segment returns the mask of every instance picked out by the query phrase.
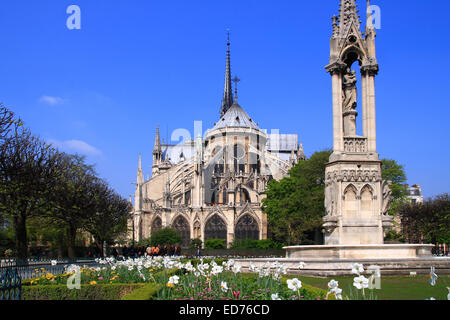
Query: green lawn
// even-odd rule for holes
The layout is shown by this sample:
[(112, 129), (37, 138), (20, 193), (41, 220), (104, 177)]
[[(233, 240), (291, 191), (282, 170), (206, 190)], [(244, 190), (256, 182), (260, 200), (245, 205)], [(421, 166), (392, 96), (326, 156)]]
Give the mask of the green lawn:
[[(424, 300), (433, 297), (437, 300), (447, 300), (448, 291), (446, 287), (450, 287), (450, 276), (439, 276), (435, 286), (431, 286), (429, 283), (429, 278), (425, 275), (419, 275), (414, 277), (406, 276), (381, 276), (381, 290), (374, 289), (372, 293), (376, 296), (378, 300)], [(330, 280), (333, 279), (339, 282), (339, 286), (343, 291), (344, 296), (349, 293), (350, 289), (355, 293), (356, 289), (353, 285), (353, 276), (340, 276), (324, 278), (301, 276), (289, 276), (292, 277), (296, 277), (303, 282), (322, 289), (327, 289), (327, 285)], [(366, 289), (366, 295), (371, 291)]]

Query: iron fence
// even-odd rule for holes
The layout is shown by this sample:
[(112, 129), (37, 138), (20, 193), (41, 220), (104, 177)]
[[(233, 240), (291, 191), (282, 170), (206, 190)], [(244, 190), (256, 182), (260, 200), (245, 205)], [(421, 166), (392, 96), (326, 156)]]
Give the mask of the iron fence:
[(21, 300), (21, 278), (17, 270), (12, 268), (6, 268), (5, 272), (0, 273), (0, 300)]
[(16, 259), (4, 259), (0, 260), (0, 275), (10, 270), (17, 272), (21, 279), (29, 279), (39, 277), (44, 275), (50, 273), (55, 275), (64, 273), (66, 267), (72, 264), (82, 265), (86, 265), (92, 267), (99, 265), (94, 259), (72, 259), (66, 258), (68, 259), (28, 259), (24, 260)]

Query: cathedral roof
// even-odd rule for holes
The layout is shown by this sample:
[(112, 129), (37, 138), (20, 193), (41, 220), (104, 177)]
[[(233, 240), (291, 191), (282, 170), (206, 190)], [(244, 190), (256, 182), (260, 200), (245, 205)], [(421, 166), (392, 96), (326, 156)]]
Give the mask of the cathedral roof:
[(229, 127), (239, 127), (248, 128), (259, 129), (257, 124), (250, 118), (240, 105), (235, 102), (226, 112), (221, 118), (215, 125), (213, 129), (219, 129)]

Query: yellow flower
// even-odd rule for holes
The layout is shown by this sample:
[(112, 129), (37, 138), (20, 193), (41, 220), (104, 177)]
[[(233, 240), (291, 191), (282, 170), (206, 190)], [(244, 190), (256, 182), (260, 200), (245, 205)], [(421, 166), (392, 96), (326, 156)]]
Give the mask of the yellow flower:
[(167, 283), (167, 287), (173, 288), (174, 286), (174, 284), (172, 283)]
[(92, 281), (88, 283), (91, 285), (95, 285), (98, 283), (96, 281)]

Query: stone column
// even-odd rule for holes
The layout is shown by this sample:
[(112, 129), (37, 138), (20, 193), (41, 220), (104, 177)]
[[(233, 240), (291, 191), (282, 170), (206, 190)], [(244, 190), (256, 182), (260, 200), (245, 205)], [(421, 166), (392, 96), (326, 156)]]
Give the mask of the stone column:
[(375, 103), (375, 76), (369, 72), (368, 79), (368, 102), (369, 100), (368, 112), (369, 116), (368, 117), (368, 151), (376, 153), (376, 126)]
[(370, 64), (361, 67), (361, 71), (363, 82), (363, 126), (364, 136), (367, 137), (368, 143), (368, 152), (372, 153), (376, 153), (376, 119), (375, 84), (375, 77), (378, 71), (378, 64)]
[(339, 152), (344, 152), (343, 143), (343, 126), (342, 103), (342, 73), (336, 70), (332, 74), (333, 108), (333, 140), (334, 146), (333, 150)]
[(368, 103), (369, 105), (368, 96), (368, 80), (367, 73), (365, 73), (361, 72), (362, 86), (362, 105), (363, 133), (363, 137), (368, 137)]

